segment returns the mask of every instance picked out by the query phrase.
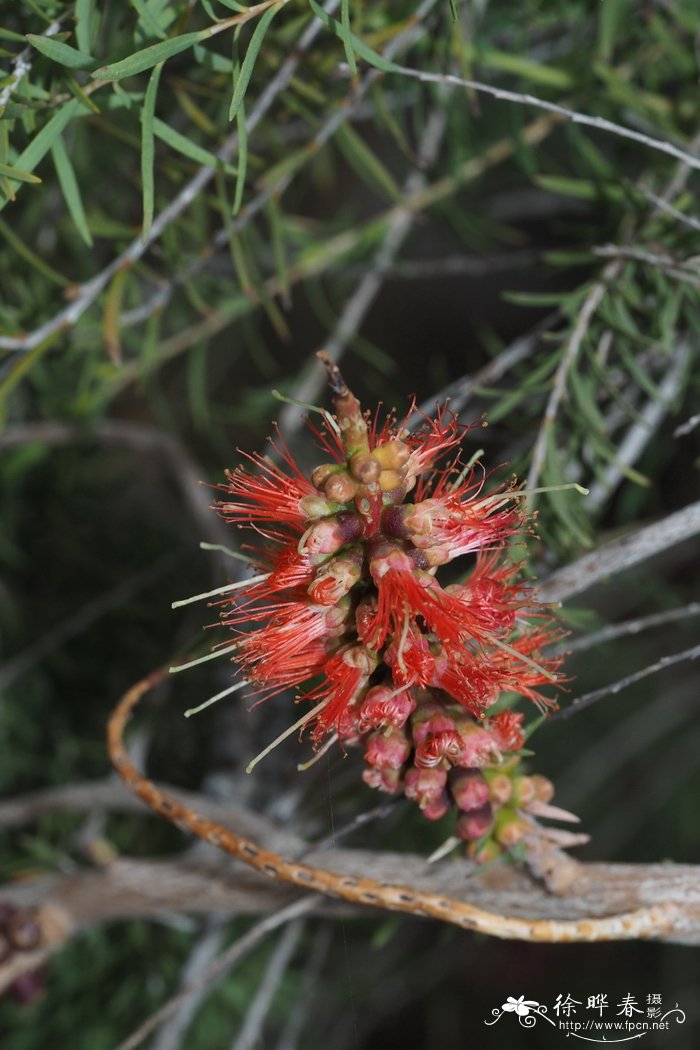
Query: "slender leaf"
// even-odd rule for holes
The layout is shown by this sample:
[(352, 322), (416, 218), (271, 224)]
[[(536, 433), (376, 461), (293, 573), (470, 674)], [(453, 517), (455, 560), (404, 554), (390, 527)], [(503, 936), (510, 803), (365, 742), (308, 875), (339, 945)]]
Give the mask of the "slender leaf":
[(103, 316), (103, 331), (106, 351), (109, 358), (114, 364), (122, 364), (122, 356), (119, 323), (125, 281), (128, 270), (123, 268), (116, 271), (112, 280), (106, 297)]
[(350, 17), (349, 0), (341, 0), (341, 20), (340, 24), (343, 35), (343, 43), (347, 62), (352, 74), (356, 76), (357, 70), (357, 66), (354, 52), (352, 44), (352, 32), (350, 22)]
[[(14, 166), (27, 173), (31, 173), (51, 148), (54, 142), (69, 122), (82, 109), (81, 105), (77, 100), (73, 99), (56, 112), (16, 159)], [(0, 210), (5, 206), (6, 202), (0, 202)], [(15, 182), (12, 189), (16, 190), (19, 184)]]
[[(358, 37), (350, 32), (350, 37), (354, 52), (371, 65), (385, 72), (396, 72), (398, 67), (368, 46)], [(310, 7), (318, 19), (343, 42), (346, 35), (340, 24), (323, 10), (321, 6), (313, 0), (309, 0)]]
[(78, 184), (73, 167), (60, 135), (52, 145), (52, 155), (60, 186), (70, 214), (73, 221), (84, 242), (89, 246), (93, 244), (86, 217)]
[(176, 131), (163, 121), (156, 117), (153, 120), (153, 130), (154, 134), (177, 152), (190, 159), (200, 164), (218, 169), (225, 170), (231, 174), (236, 174), (236, 168), (229, 164), (225, 163), (212, 152), (194, 142), (189, 138)]
[(175, 55), (181, 53), (210, 36), (207, 30), (179, 35), (149, 46), (117, 62), (102, 67), (91, 74), (97, 79), (115, 81), (134, 75), (149, 69)]
[(70, 283), (68, 279), (51, 267), (42, 259), (31, 250), (21, 237), (17, 236), (8, 224), (0, 218), (0, 235), (4, 237), (12, 248), (33, 267), (53, 282), (64, 287)]
[(18, 181), (34, 184), (40, 184), (42, 180), (30, 172), (24, 170), (4, 163), (0, 163), (0, 174)]
[(232, 214), (237, 215), (241, 206), (244, 191), (248, 160), (248, 151), (247, 130), (244, 101), (241, 101), (236, 117), (238, 136), (238, 168), (235, 186)]
[(94, 0), (76, 0), (75, 7), (76, 33), (76, 41), (78, 46), (78, 50), (85, 53), (91, 53), (93, 33), (93, 26), (92, 17), (94, 4)]
[(336, 133), (336, 139), (346, 157), (361, 177), (382, 190), (394, 201), (400, 201), (402, 197), (401, 190), (385, 166), (349, 124), (343, 124)]
[(89, 54), (78, 50), (62, 42), (48, 37), (32, 34), (28, 34), (26, 39), (33, 47), (45, 56), (61, 65), (74, 69), (85, 69), (94, 64), (96, 60)]
[(143, 218), (142, 237), (147, 237), (152, 223), (154, 211), (154, 129), (155, 106), (159, 82), (163, 67), (162, 62), (155, 66), (150, 77), (141, 114), (142, 142), (141, 166), (143, 209)]
[(167, 39), (167, 31), (159, 23), (143, 0), (131, 0), (131, 2), (138, 13), (141, 22), (144, 29), (148, 34), (152, 34), (162, 39)]
[(280, 3), (267, 9), (259, 20), (252, 35), (248, 48), (235, 84), (229, 111), (229, 121), (234, 120), (245, 95), (254, 67), (255, 63), (266, 33), (273, 18), (284, 4)]

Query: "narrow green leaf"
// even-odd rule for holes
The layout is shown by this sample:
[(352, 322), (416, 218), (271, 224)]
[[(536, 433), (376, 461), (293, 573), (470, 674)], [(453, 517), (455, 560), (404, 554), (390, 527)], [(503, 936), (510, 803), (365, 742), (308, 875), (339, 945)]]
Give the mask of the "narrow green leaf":
[(91, 55), (78, 50), (66, 44), (48, 37), (32, 34), (27, 34), (26, 40), (39, 52), (53, 61), (72, 69), (85, 69), (94, 64), (95, 60)]
[[(30, 174), (51, 148), (55, 140), (74, 116), (82, 109), (81, 105), (77, 100), (73, 99), (56, 112), (16, 159), (14, 166)], [(6, 202), (0, 202), (0, 210), (4, 207)], [(12, 186), (15, 191), (18, 183)]]
[(265, 209), (269, 224), (276, 276), (283, 302), (288, 307), (290, 300), (290, 293), (289, 278), (282, 220), (279, 203), (273, 196), (268, 202)]
[(149, 34), (155, 35), (161, 39), (167, 39), (167, 31), (160, 25), (147, 6), (142, 0), (131, 0), (131, 2), (138, 13), (143, 28)]
[(519, 76), (533, 83), (563, 90), (570, 89), (575, 82), (569, 73), (555, 67), (548, 66), (512, 53), (495, 50), (490, 50), (480, 57), (484, 66)]
[(605, 0), (599, 7), (598, 32), (598, 46), (601, 57), (605, 60), (609, 59), (613, 52), (616, 37), (624, 16), (630, 13), (626, 10), (629, 6), (629, 0)]
[(347, 63), (353, 75), (357, 74), (357, 66), (354, 52), (352, 44), (352, 32), (350, 22), (349, 0), (341, 0), (341, 29), (343, 33), (343, 42)]
[(229, 111), (229, 120), (231, 121), (235, 118), (246, 92), (254, 67), (255, 63), (269, 25), (276, 14), (284, 4), (280, 3), (267, 9), (258, 22), (253, 33), (235, 85)]
[(94, 0), (76, 0), (75, 7), (76, 31), (76, 40), (79, 51), (89, 54), (91, 52), (93, 32), (92, 13), (93, 12)]
[(156, 136), (180, 154), (200, 164), (226, 171), (231, 174), (236, 175), (236, 167), (223, 162), (212, 152), (194, 142), (184, 135), (176, 131), (156, 116), (153, 120), (153, 131)]
[(248, 150), (247, 131), (244, 102), (241, 101), (236, 117), (238, 136), (238, 169), (236, 179), (232, 212), (234, 216), (238, 214), (241, 206), (244, 191), (248, 160)]
[(40, 184), (42, 180), (31, 173), (4, 163), (0, 163), (0, 174), (18, 181), (34, 184)]
[(85, 107), (96, 115), (100, 115), (100, 109), (91, 97), (85, 92), (72, 75), (66, 73), (65, 78), (66, 85), (75, 98), (79, 99)]
[(148, 236), (154, 213), (154, 122), (155, 108), (158, 86), (163, 66), (162, 62), (155, 66), (149, 80), (141, 113), (142, 136), (141, 167), (143, 207), (143, 217), (142, 238)]
[(336, 133), (336, 140), (346, 157), (361, 177), (386, 193), (393, 201), (400, 201), (402, 197), (401, 190), (385, 166), (349, 124), (342, 124)]
[(33, 267), (49, 279), (60, 286), (65, 287), (70, 283), (68, 279), (51, 267), (42, 259), (32, 251), (22, 239), (16, 235), (12, 229), (0, 218), (0, 235), (4, 237), (12, 248)]
[[(350, 36), (354, 52), (371, 65), (385, 72), (396, 72), (398, 67), (368, 46), (358, 37), (351, 32)], [(340, 24), (323, 10), (316, 0), (309, 0), (310, 7), (318, 19), (343, 42), (345, 34)]]
[(73, 167), (60, 135), (52, 144), (52, 155), (60, 186), (70, 215), (80, 235), (86, 244), (91, 247), (93, 243), (86, 217), (78, 184)]
[(591, 180), (573, 178), (566, 176), (535, 175), (533, 180), (538, 186), (550, 192), (585, 200), (599, 200), (603, 198), (608, 198), (618, 201), (624, 199), (626, 195), (624, 190), (619, 184), (611, 183), (605, 184)]
[(119, 61), (100, 68), (91, 74), (94, 78), (104, 80), (119, 80), (139, 73), (151, 68), (173, 56), (186, 50), (210, 36), (208, 29), (203, 31), (186, 33), (149, 46)]

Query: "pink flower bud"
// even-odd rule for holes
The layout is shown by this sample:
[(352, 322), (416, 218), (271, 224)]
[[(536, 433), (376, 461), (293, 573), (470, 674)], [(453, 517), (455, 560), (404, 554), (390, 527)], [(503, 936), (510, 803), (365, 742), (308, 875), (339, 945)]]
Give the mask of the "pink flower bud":
[(439, 765), (442, 761), (448, 761), (451, 765), (457, 760), (461, 752), (461, 740), (456, 730), (447, 730), (426, 736), (420, 744), (416, 746), (415, 755), (415, 766), (428, 768)]
[(421, 807), (421, 812), (426, 819), (435, 821), (441, 819), (449, 811), (451, 804), (450, 798), (445, 790), (439, 798)]
[(351, 590), (361, 577), (362, 571), (363, 554), (361, 550), (355, 549), (332, 558), (324, 563), (307, 589), (312, 600), (317, 604), (327, 606), (333, 606)]
[(362, 520), (356, 515), (348, 512), (343, 512), (316, 522), (309, 527), (298, 542), (298, 553), (305, 555), (313, 560), (323, 555), (333, 554), (342, 547), (356, 540), (362, 535), (364, 528)]
[(365, 759), (370, 765), (380, 769), (400, 769), (406, 761), (411, 751), (410, 743), (402, 730), (391, 727), (387, 730), (371, 733), (367, 738), (365, 744)]
[(481, 807), (466, 813), (461, 813), (457, 819), (455, 827), (455, 835), (464, 840), (476, 840), (489, 833), (493, 824), (493, 813), (491, 805), (487, 803)]
[(399, 692), (386, 686), (378, 686), (370, 689), (367, 694), (359, 712), (360, 724), (363, 730), (371, 728), (382, 728), (388, 726), (399, 728), (403, 727), (415, 707), (415, 702), (406, 690)]
[(363, 781), (370, 787), (391, 794), (396, 794), (401, 789), (401, 769), (379, 769), (374, 767), (364, 768), (362, 775)]
[(460, 744), (458, 761), (454, 763), (466, 768), (482, 768), (494, 759), (498, 754), (494, 741), (488, 732), (474, 723), (461, 730), (459, 736)]
[(460, 810), (467, 811), (478, 809), (489, 801), (489, 786), (481, 773), (475, 769), (455, 769), (450, 773), (449, 782), (450, 791), (455, 802)]
[(447, 774), (444, 769), (436, 768), (423, 768), (411, 767), (406, 773), (404, 790), (407, 797), (412, 800), (416, 801), (421, 808), (428, 804), (441, 798), (444, 792), (447, 781)]
[(429, 711), (424, 708), (417, 711), (412, 720), (412, 737), (416, 747), (420, 746), (430, 737), (441, 733), (456, 732), (456, 726), (454, 720), (450, 715), (446, 714), (441, 706), (435, 705), (434, 711)]

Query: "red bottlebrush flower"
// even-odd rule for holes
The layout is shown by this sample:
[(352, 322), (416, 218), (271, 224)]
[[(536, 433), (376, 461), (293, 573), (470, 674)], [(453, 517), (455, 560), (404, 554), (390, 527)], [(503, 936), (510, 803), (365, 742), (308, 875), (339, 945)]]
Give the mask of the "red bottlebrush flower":
[[(362, 778), (371, 786), (414, 799), (429, 819), (438, 819), (453, 805), (470, 813), (457, 832), (471, 841), (492, 825), (495, 801), (480, 770), (496, 768), (523, 746), (522, 715), (506, 710), (490, 718), (489, 709), (506, 690), (528, 698), (543, 709), (554, 704), (538, 690), (556, 679), (559, 659), (541, 656), (541, 649), (559, 636), (549, 625), (550, 613), (538, 605), (504, 548), (527, 522), (512, 488), (486, 493), (483, 474), (461, 471), (458, 449), (466, 430), (444, 408), (412, 432), (390, 421), (369, 423), (335, 367), (326, 359), (335, 413), (326, 432), (310, 427), (328, 459), (306, 477), (280, 438), (273, 447), (280, 464), (256, 455), (227, 476), (217, 508), (226, 519), (257, 534), (252, 548), (258, 575), (220, 600), (222, 623), (236, 632), (235, 657), (246, 683), (266, 696), (294, 686), (307, 713), (294, 726), (312, 724), (314, 744), (333, 732), (343, 744), (360, 742), (367, 764)], [(467, 554), (475, 555), (471, 571), (462, 583), (443, 586), (438, 578), (439, 566)]]

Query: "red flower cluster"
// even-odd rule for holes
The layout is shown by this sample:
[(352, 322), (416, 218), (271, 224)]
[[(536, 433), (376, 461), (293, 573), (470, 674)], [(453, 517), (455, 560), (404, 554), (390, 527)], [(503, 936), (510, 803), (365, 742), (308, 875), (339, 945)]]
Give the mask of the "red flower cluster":
[[(248, 457), (249, 465), (228, 473), (219, 510), (228, 521), (255, 531), (263, 541), (253, 548), (260, 574), (233, 599), (223, 601), (222, 621), (239, 635), (235, 659), (245, 678), (265, 697), (315, 679), (298, 700), (314, 704), (308, 715), (316, 745), (331, 733), (343, 743), (364, 747), (367, 784), (414, 799), (428, 818), (437, 820), (453, 805), (461, 812), (456, 833), (483, 846), (504, 806), (511, 805), (546, 804), (552, 794), (544, 779), (519, 777), (513, 755), (523, 746), (522, 716), (507, 709), (491, 714), (492, 707), (506, 691), (527, 697), (543, 709), (554, 705), (538, 688), (555, 680), (559, 660), (541, 656), (541, 648), (556, 637), (548, 615), (520, 579), (520, 566), (508, 558), (507, 541), (526, 524), (515, 491), (502, 488), (487, 495), (477, 470), (460, 471), (459, 448), (465, 429), (443, 410), (414, 431), (368, 422), (336, 367), (326, 358), (335, 412), (332, 430), (314, 432), (329, 459), (306, 478), (281, 440), (276, 447), (282, 468), (257, 455)], [(443, 586), (437, 579), (437, 568), (463, 555), (473, 554), (473, 567), (465, 582)], [(513, 827), (500, 845), (512, 844)]]

